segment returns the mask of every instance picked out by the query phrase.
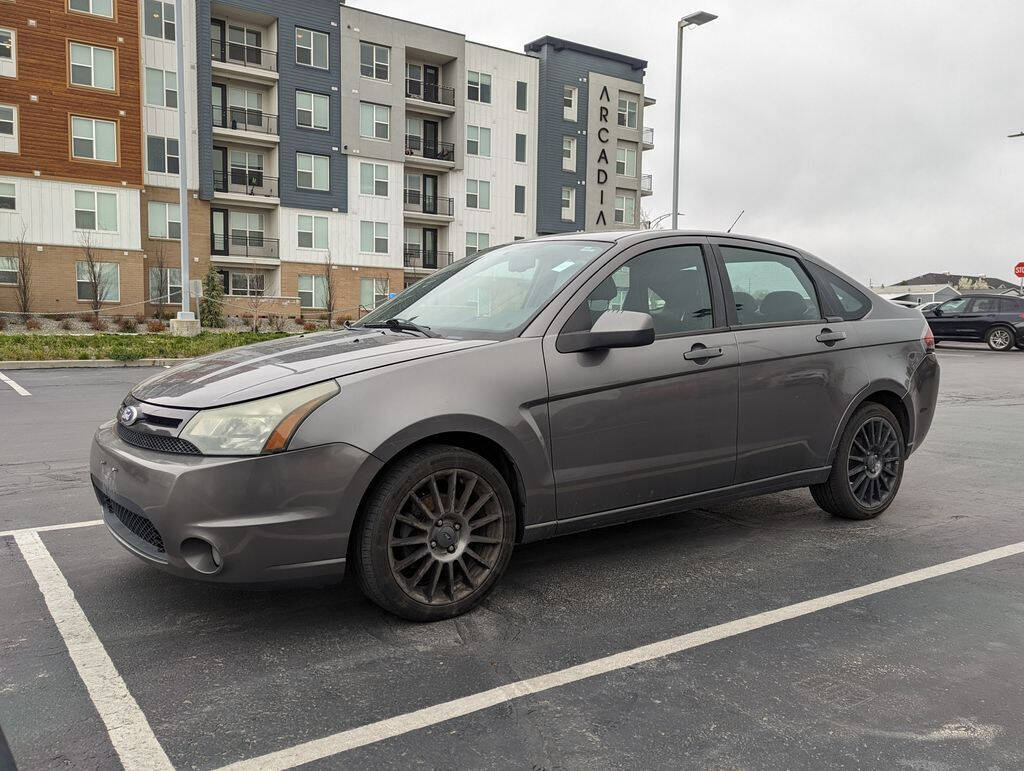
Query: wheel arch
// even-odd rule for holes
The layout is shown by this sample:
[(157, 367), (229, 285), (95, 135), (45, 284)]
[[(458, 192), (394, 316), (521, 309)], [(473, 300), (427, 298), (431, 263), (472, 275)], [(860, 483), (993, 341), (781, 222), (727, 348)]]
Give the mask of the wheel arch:
[(913, 445), (914, 428), (913, 419), (914, 414), (907, 389), (894, 381), (882, 381), (869, 385), (851, 402), (838, 425), (831, 444), (828, 461), (830, 465), (834, 462), (841, 438), (855, 412), (864, 404), (870, 402), (879, 404), (890, 410), (896, 417), (903, 434), (905, 447), (908, 452)]

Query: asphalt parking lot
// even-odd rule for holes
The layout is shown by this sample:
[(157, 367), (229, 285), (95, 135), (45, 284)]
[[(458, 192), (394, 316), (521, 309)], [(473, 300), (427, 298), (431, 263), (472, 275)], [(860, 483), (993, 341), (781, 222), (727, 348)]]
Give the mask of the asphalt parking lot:
[(99, 525), (36, 530), (97, 519), (87, 468), (89, 438), (96, 425), (113, 413), (128, 387), (152, 372), (141, 369), (8, 371), (26, 395), (0, 381), (0, 725), (22, 768), (199, 767), (474, 767), (579, 768), (583, 767), (1016, 768), (1024, 766), (1024, 516), (1021, 456), (1024, 433), (1024, 353), (945, 345), (939, 348), (943, 379), (938, 411), (927, 443), (909, 460), (901, 493), (886, 515), (868, 523), (831, 520), (802, 489), (520, 547), (503, 581), (481, 608), (458, 620), (417, 626), (386, 615), (362, 597), (352, 580), (323, 589), (246, 592), (182, 580), (154, 571), (123, 551)]

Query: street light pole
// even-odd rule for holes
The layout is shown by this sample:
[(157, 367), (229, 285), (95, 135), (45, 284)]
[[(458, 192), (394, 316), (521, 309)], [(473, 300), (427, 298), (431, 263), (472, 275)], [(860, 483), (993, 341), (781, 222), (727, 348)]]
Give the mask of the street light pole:
[(689, 26), (699, 26), (716, 19), (716, 15), (699, 10), (680, 19), (677, 26), (676, 81), (676, 95), (674, 133), (673, 189), (672, 212), (672, 230), (678, 229), (679, 191), (681, 128), (682, 65), (683, 39), (684, 29)]
[(188, 63), (184, 55), (184, 37), (183, 0), (175, 0), (175, 28), (178, 94), (179, 190), (180, 212), (181, 309), (177, 314), (177, 320), (192, 321), (196, 319), (190, 308), (189, 263), (188, 177), (189, 163), (188, 155), (189, 135), (187, 131), (187, 121), (186, 110), (188, 99), (188, 89), (184, 87), (187, 81)]

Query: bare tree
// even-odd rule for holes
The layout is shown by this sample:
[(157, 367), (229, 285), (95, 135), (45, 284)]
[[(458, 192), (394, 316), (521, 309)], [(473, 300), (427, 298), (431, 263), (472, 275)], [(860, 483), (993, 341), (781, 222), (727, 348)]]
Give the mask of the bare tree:
[(31, 277), (33, 265), (34, 254), (26, 240), (27, 224), (23, 223), (18, 237), (15, 242), (16, 257), (18, 262), (16, 293), (17, 302), (20, 313), (26, 315), (30, 313), (32, 296), (31, 287)]
[(332, 327), (334, 322), (334, 313), (336, 302), (336, 296), (332, 279), (333, 263), (332, 251), (328, 248), (325, 253), (322, 273), (324, 281), (324, 306), (327, 314), (328, 328)]
[[(163, 243), (154, 240), (151, 245), (150, 255), (151, 259), (150, 268), (158, 268), (157, 286), (150, 285), (150, 296), (156, 308), (156, 316), (159, 320), (164, 318), (164, 306), (169, 300), (169, 274), (166, 268), (166, 262)], [(158, 295), (153, 299), (154, 289)]]
[(251, 281), (248, 291), (242, 302), (243, 306), (248, 310), (251, 316), (251, 328), (253, 332), (259, 332), (259, 320), (261, 311), (270, 303), (270, 299), (266, 295), (266, 274), (258, 271), (254, 263), (251, 270), (251, 275), (258, 276), (260, 280), (257, 288), (253, 287)]
[(83, 254), (83, 261), (86, 267), (86, 279), (89, 289), (89, 299), (94, 318), (98, 320), (100, 308), (108, 296), (111, 286), (110, 275), (103, 270), (104, 263), (99, 260), (96, 254), (95, 248), (92, 244), (90, 231), (81, 231), (79, 239)]

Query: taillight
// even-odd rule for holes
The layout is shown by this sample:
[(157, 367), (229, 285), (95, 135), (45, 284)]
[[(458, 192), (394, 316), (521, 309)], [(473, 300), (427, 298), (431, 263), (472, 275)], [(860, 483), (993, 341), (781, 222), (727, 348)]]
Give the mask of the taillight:
[(926, 322), (922, 336), (922, 342), (925, 344), (926, 352), (935, 352), (935, 340), (934, 335), (929, 325)]

